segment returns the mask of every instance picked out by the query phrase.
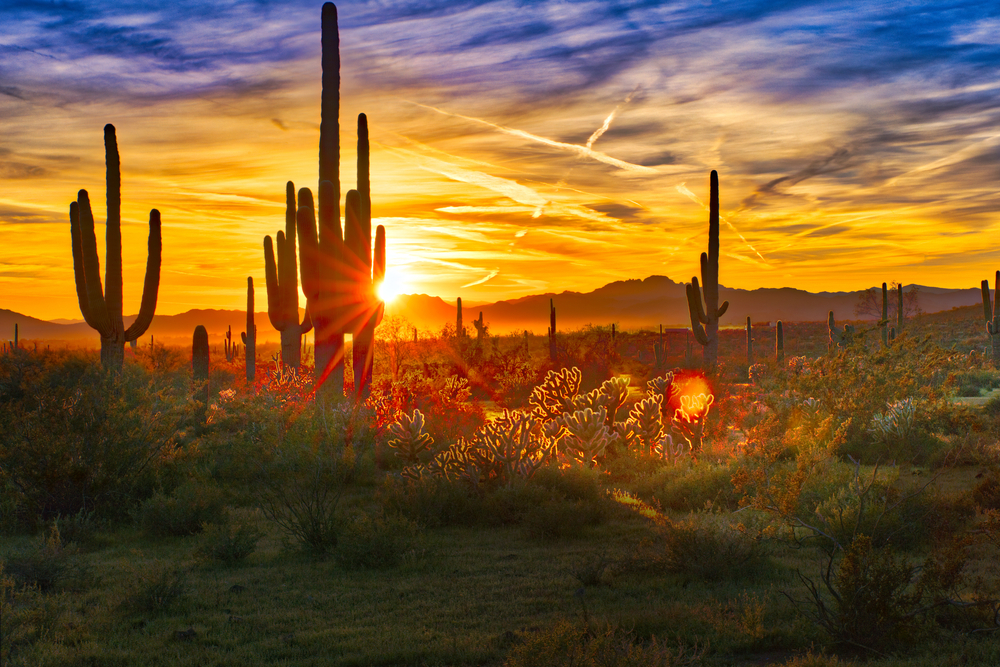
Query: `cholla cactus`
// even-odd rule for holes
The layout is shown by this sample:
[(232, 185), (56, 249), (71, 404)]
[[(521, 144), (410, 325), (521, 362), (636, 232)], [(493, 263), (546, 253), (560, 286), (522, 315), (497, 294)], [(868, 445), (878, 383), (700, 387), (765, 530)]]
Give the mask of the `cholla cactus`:
[(687, 443), (692, 452), (697, 452), (701, 450), (704, 424), (710, 408), (714, 400), (714, 395), (701, 393), (696, 395), (684, 395), (680, 396), (681, 407), (676, 409), (671, 421), (671, 426)]
[(629, 415), (625, 429), (634, 433), (637, 445), (650, 454), (654, 453), (663, 433), (661, 414), (664, 397), (660, 394), (653, 394), (635, 404)]
[(396, 456), (411, 464), (430, 461), (434, 456), (435, 452), (432, 448), (434, 442), (432, 436), (424, 431), (425, 422), (424, 415), (416, 408), (411, 415), (401, 414), (399, 420), (388, 427), (389, 434), (393, 437), (386, 443), (396, 450)]
[(601, 393), (608, 397), (606, 405), (608, 413), (607, 418), (609, 425), (613, 424), (616, 419), (618, 411), (625, 402), (629, 393), (630, 378), (626, 376), (620, 376), (611, 378), (605, 381), (600, 388)]
[(756, 385), (766, 374), (767, 368), (764, 364), (759, 363), (750, 365), (748, 371), (748, 376), (751, 383)]
[(916, 407), (911, 397), (891, 403), (885, 411), (874, 415), (872, 425), (868, 428), (868, 432), (876, 435), (886, 442), (904, 439), (910, 435), (913, 429), (916, 412)]
[(596, 412), (588, 408), (571, 414), (567, 413), (562, 416), (562, 421), (569, 433), (562, 439), (562, 443), (579, 462), (585, 466), (592, 467), (595, 459), (603, 455), (608, 445), (617, 440), (617, 434), (613, 433), (606, 425), (606, 411), (602, 406)]
[(670, 371), (661, 376), (655, 377), (647, 382), (647, 395), (660, 395), (667, 400), (673, 387), (674, 372)]
[(559, 371), (549, 371), (542, 383), (533, 390), (529, 398), (529, 403), (532, 407), (532, 413), (539, 419), (546, 420), (559, 418), (564, 413), (574, 409), (574, 398), (578, 395), (582, 377), (582, 373), (579, 368), (574, 367), (570, 369), (563, 369)]
[(477, 447), (485, 451), (496, 464), (501, 483), (510, 487), (517, 478), (528, 479), (546, 461), (551, 452), (550, 441), (542, 434), (540, 421), (531, 415), (519, 412), (511, 412), (505, 409), (499, 417), (491, 420), (478, 430), (474, 437), (474, 442)]

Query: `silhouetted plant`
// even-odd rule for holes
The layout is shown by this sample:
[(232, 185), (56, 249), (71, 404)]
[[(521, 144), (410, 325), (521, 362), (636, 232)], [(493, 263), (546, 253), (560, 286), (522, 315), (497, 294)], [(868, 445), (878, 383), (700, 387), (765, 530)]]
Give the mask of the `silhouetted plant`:
[(272, 325), (281, 334), (281, 362), (293, 368), (299, 368), (301, 359), (301, 337), (313, 328), (307, 311), (301, 323), (299, 322), (298, 303), (298, 276), (296, 246), (296, 204), (294, 184), (290, 181), (286, 185), (286, 203), (285, 230), (277, 232), (277, 262), (270, 235), (264, 238), (266, 284), (268, 297), (268, 315)]
[[(725, 314), (729, 305), (728, 300), (718, 306), (719, 236), (719, 185), (717, 172), (713, 170), (710, 175), (710, 186), (709, 247), (708, 252), (701, 255), (701, 267), (703, 290), (695, 276), (687, 286), (687, 296), (693, 332), (696, 339), (704, 348), (704, 367), (706, 372), (714, 374), (717, 366), (718, 350), (718, 333), (719, 319)], [(704, 305), (701, 303), (704, 292)]]
[(148, 256), (141, 303), (137, 319), (126, 329), (123, 323), (121, 223), (121, 185), (120, 162), (114, 126), (109, 124), (104, 127), (107, 179), (107, 221), (106, 284), (102, 289), (93, 215), (87, 190), (79, 190), (78, 200), (70, 205), (70, 215), (75, 278), (78, 300), (85, 322), (101, 334), (101, 359), (105, 369), (121, 370), (124, 359), (124, 345), (145, 333), (153, 318), (157, 297), (161, 259), (161, 231), (160, 212), (154, 208), (150, 212), (149, 225)]

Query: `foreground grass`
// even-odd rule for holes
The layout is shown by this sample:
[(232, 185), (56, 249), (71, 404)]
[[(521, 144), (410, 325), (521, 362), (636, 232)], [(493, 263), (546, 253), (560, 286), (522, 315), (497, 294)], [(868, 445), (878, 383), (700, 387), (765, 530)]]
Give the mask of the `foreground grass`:
[[(256, 552), (235, 568), (204, 561), (196, 554), (203, 537), (151, 539), (130, 528), (99, 536), (91, 548), (72, 557), (81, 575), (54, 591), (32, 598), (37, 610), (33, 640), (14, 646), (9, 665), (37, 665), (499, 665), (522, 644), (566, 622), (597, 637), (613, 628), (640, 646), (657, 638), (676, 645), (685, 658), (676, 664), (839, 664), (836, 658), (804, 657), (828, 639), (786, 596), (803, 597), (794, 570), (815, 576), (819, 563), (812, 552), (775, 542), (766, 561), (755, 566), (736, 566), (708, 580), (681, 572), (670, 573), (657, 561), (658, 545), (651, 522), (622, 508), (577, 538), (549, 541), (532, 538), (521, 527), (423, 529), (417, 545), (395, 569), (347, 571), (334, 560), (311, 557), (294, 550), (254, 512), (242, 510), (241, 520), (259, 523), (265, 534)], [(1000, 642), (995, 636), (956, 632), (891, 657), (878, 658), (865, 664), (904, 665), (993, 664), (1000, 662)], [(975, 568), (990, 574), (996, 554), (982, 552)], [(29, 538), (9, 539), (7, 548), (27, 547)], [(352, 501), (363, 506), (371, 500), (363, 493)]]

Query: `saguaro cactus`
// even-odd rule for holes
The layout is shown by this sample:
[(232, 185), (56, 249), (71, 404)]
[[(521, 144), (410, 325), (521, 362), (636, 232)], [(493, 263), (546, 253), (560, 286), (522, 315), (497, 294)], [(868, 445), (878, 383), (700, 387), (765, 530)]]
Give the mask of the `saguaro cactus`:
[(319, 164), (318, 230), (311, 192), (306, 187), (299, 191), (297, 227), (303, 290), (307, 297), (307, 306), (315, 331), (316, 384), (322, 396), (340, 395), (344, 385), (344, 334), (351, 333), (354, 338), (354, 363), (357, 392), (363, 396), (370, 384), (373, 330), (383, 316), (384, 304), (376, 296), (385, 271), (385, 233), (382, 225), (376, 230), (375, 257), (371, 258), (369, 164), (366, 116), (359, 115), (358, 190), (347, 193), (345, 208), (345, 224), (342, 230), (339, 207), (340, 193), (339, 170), (339, 41), (336, 6), (325, 2), (322, 12), (322, 89)]
[(991, 339), (992, 353), (992, 363), (994, 368), (1000, 368), (1000, 269), (995, 276), (994, 300), (991, 308), (989, 284), (988, 280), (983, 280), (981, 284), (983, 307), (988, 333)]
[(200, 421), (204, 424), (210, 394), (209, 383), (209, 343), (207, 329), (202, 325), (198, 325), (194, 330), (192, 346), (192, 362), (193, 378), (198, 399), (202, 404), (199, 409)]
[(666, 349), (664, 345), (663, 330), (662, 323), (659, 326), (659, 338), (657, 342), (654, 342), (654, 355), (656, 367), (661, 368), (666, 364)]
[[(719, 218), (719, 185), (717, 172), (713, 170), (710, 176), (709, 248), (707, 253), (701, 253), (701, 270), (703, 286), (700, 287), (698, 277), (693, 277), (691, 282), (686, 288), (693, 333), (698, 342), (703, 346), (704, 370), (713, 374), (717, 365), (719, 320), (729, 307), (729, 301), (718, 306), (719, 292), (718, 276), (719, 268), (719, 235), (720, 231)], [(704, 308), (702, 304), (702, 287), (704, 294)]]
[(245, 356), (246, 378), (248, 384), (253, 384), (255, 377), (255, 369), (256, 353), (255, 349), (256, 337), (256, 326), (254, 320), (254, 289), (252, 277), (248, 277), (247, 302), (246, 331), (241, 332), (241, 339), (245, 347)]
[(550, 360), (554, 362), (557, 358), (556, 331), (556, 311), (554, 305), (554, 300), (550, 298), (550, 326), (548, 331), (549, 343)]
[(846, 324), (842, 327), (835, 326), (835, 321), (833, 311), (829, 311), (828, 318), (829, 344), (829, 350), (832, 354), (838, 347), (849, 345), (853, 340), (855, 330), (854, 325)]
[(779, 319), (776, 324), (776, 359), (779, 365), (784, 364), (783, 334), (783, 328), (782, 323)]
[(19, 345), (19, 332), (18, 325), (16, 322), (14, 325), (14, 330), (13, 349), (18, 349)]
[(265, 237), (264, 242), (266, 287), (268, 299), (268, 315), (273, 327), (280, 332), (282, 362), (287, 366), (298, 368), (301, 362), (301, 337), (313, 327), (308, 310), (300, 324), (298, 308), (298, 278), (296, 250), (296, 201), (294, 184), (290, 180), (286, 185), (286, 201), (285, 230), (277, 232), (277, 261), (270, 236)]
[(232, 329), (230, 324), (224, 337), (224, 350), (226, 361), (231, 362), (234, 360), (236, 347), (232, 340)]
[(106, 369), (120, 370), (124, 362), (124, 344), (142, 335), (150, 325), (154, 314), (158, 290), (161, 259), (161, 224), (159, 210), (150, 210), (147, 264), (139, 314), (130, 327), (125, 329), (123, 319), (121, 216), (121, 184), (120, 161), (114, 125), (109, 124), (104, 127), (106, 159), (107, 205), (105, 286), (102, 288), (96, 242), (95, 223), (87, 190), (79, 190), (77, 201), (70, 204), (71, 233), (75, 280), (80, 309), (87, 324), (99, 332), (101, 339), (101, 363)]
[(889, 343), (888, 306), (888, 298), (887, 285), (884, 281), (882, 284), (882, 315), (879, 324), (881, 331), (882, 342), (884, 347), (887, 347)]
[(750, 316), (747, 316), (746, 321), (746, 340), (747, 362), (749, 368), (753, 363), (753, 340), (751, 322)]
[(903, 287), (900, 282), (897, 286), (897, 320), (896, 331), (897, 335), (902, 333), (904, 321), (903, 294)]
[(484, 316), (482, 311), (480, 311), (478, 319), (472, 321), (477, 333), (477, 342), (476, 340), (477, 347), (481, 347), (483, 341), (487, 334), (487, 326), (484, 321)]
[(457, 297), (456, 306), (457, 310), (456, 319), (456, 336), (460, 338), (464, 337), (463, 313), (462, 310), (462, 301), (461, 297)]

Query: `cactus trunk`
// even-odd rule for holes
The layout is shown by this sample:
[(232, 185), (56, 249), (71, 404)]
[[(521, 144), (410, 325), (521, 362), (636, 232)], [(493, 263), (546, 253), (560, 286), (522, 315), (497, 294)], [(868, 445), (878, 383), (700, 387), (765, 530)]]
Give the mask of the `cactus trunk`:
[(783, 336), (783, 329), (782, 322), (779, 320), (776, 325), (776, 359), (779, 365), (783, 365), (784, 361)]
[[(718, 351), (718, 336), (719, 320), (729, 307), (728, 300), (719, 306), (719, 286), (718, 282), (720, 245), (719, 238), (720, 229), (719, 218), (719, 185), (717, 172), (713, 170), (710, 175), (710, 190), (709, 243), (708, 253), (701, 253), (701, 270), (703, 286), (699, 286), (698, 277), (693, 277), (686, 290), (693, 333), (696, 339), (703, 347), (703, 360), (704, 370), (709, 373), (714, 373), (717, 367)], [(701, 304), (704, 295), (704, 306)]]
[(207, 329), (202, 325), (198, 325), (194, 331), (192, 345), (192, 362), (193, 378), (196, 398), (201, 404), (198, 410), (200, 422), (204, 423), (210, 396), (209, 377), (209, 345)]
[(246, 378), (248, 385), (253, 385), (255, 378), (255, 372), (256, 352), (255, 348), (256, 338), (256, 328), (254, 320), (254, 290), (252, 277), (248, 277), (247, 302), (246, 331), (241, 332), (241, 338), (245, 348), (245, 358)]
[(550, 299), (550, 325), (548, 333), (549, 339), (549, 346), (550, 360), (555, 362), (557, 358), (556, 331), (556, 312), (553, 299)]
[(75, 279), (79, 304), (85, 321), (101, 335), (101, 364), (107, 369), (119, 371), (124, 364), (124, 345), (145, 333), (152, 320), (156, 305), (161, 259), (161, 224), (159, 210), (150, 210), (147, 265), (139, 314), (131, 326), (125, 330), (123, 319), (121, 240), (121, 187), (120, 160), (114, 126), (109, 124), (104, 127), (105, 139), (107, 195), (106, 256), (105, 282), (102, 288), (96, 242), (95, 223), (87, 190), (79, 190), (78, 200), (70, 205), (71, 232)]
[(461, 297), (457, 297), (457, 302), (456, 326), (455, 335), (460, 338), (464, 335), (463, 315), (462, 308), (462, 301)]
[(903, 296), (903, 287), (901, 283), (897, 285), (897, 318), (896, 331), (897, 335), (902, 333), (905, 316), (904, 317)]
[(992, 355), (992, 364), (994, 368), (1000, 368), (1000, 269), (995, 274), (994, 300), (991, 307), (989, 284), (988, 280), (983, 280), (981, 285), (984, 314), (988, 333), (991, 339)]
[(751, 322), (750, 316), (747, 316), (746, 321), (746, 343), (747, 361), (748, 369), (753, 363), (753, 342)]
[(286, 201), (285, 230), (277, 232), (277, 258), (269, 235), (264, 240), (266, 286), (268, 298), (268, 315), (273, 327), (280, 332), (282, 363), (297, 369), (301, 363), (301, 338), (313, 327), (308, 311), (300, 324), (298, 308), (298, 273), (296, 263), (296, 204), (294, 184), (290, 180), (286, 185)]
[(882, 288), (882, 316), (879, 325), (881, 329), (882, 342), (884, 347), (887, 347), (889, 342), (888, 335), (888, 301), (887, 284), (883, 281)]

